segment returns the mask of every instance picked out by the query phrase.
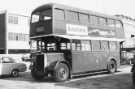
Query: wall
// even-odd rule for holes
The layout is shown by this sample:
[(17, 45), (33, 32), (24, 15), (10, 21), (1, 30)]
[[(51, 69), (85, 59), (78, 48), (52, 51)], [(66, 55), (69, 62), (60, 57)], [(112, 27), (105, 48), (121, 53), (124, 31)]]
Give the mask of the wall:
[(25, 49), (29, 50), (30, 49), (29, 42), (29, 20), (30, 18), (26, 16), (19, 15), (10, 13), (7, 13), (7, 21), (6, 19), (7, 27), (6, 25), (7, 29), (7, 48), (10, 49), (25, 50)]

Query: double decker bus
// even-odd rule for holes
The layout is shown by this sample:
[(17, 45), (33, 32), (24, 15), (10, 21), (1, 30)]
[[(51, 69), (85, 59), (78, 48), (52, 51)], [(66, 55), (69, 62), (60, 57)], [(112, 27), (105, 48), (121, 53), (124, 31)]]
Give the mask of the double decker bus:
[(114, 16), (105, 15), (100, 13), (84, 10), (63, 5), (54, 3), (49, 3), (51, 4), (46, 4), (39, 7), (34, 10), (31, 15), (30, 31), (31, 49), (31, 56), (32, 60), (31, 69), (31, 74), (34, 79), (38, 79), (38, 80), (42, 79), (46, 76), (50, 75), (58, 81), (64, 81), (70, 78), (73, 76), (84, 74), (92, 72), (103, 71), (107, 71), (111, 73), (113, 73), (117, 71), (117, 67), (119, 66), (120, 62), (120, 43), (124, 38), (124, 34), (123, 25), (120, 19), (119, 19)]

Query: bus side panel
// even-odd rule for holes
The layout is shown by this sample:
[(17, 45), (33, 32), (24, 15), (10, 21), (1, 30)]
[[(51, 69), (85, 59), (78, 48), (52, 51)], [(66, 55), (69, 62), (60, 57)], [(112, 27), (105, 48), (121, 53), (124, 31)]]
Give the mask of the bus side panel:
[(72, 52), (72, 73), (84, 72), (88, 71), (92, 71), (97, 69), (97, 65), (96, 60), (97, 56), (95, 56), (89, 51), (81, 51), (83, 52), (75, 51), (77, 52), (73, 51)]
[(110, 56), (115, 58), (116, 62), (117, 62), (117, 66), (121, 65), (120, 64), (120, 43), (118, 42), (116, 42), (116, 48), (114, 49), (110, 49)]
[(120, 60), (120, 54), (119, 43), (117, 43), (115, 51), (113, 48), (108, 49), (108, 50), (92, 51), (93, 52), (89, 51), (72, 51), (72, 72), (75, 73), (81, 72), (94, 71), (100, 70), (107, 69), (107, 66), (109, 62), (111, 59), (115, 59), (118, 66), (119, 66)]
[(92, 52), (95, 59), (97, 63), (97, 67), (96, 65), (97, 69), (95, 70), (101, 70), (106, 69), (106, 67), (108, 56), (109, 56), (107, 52), (103, 51), (94, 51), (96, 52)]
[(110, 46), (109, 49), (103, 50), (102, 53), (103, 51), (100, 61), (99, 59), (100, 67), (101, 68), (106, 69), (108, 64), (112, 58), (113, 59), (116, 61), (118, 67), (120, 64), (120, 47), (119, 42), (117, 42), (116, 47), (116, 48)]

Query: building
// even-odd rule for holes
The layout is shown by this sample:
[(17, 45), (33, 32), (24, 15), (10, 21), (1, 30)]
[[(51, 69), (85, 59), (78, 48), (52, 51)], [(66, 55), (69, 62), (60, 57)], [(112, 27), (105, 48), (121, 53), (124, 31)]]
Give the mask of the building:
[(30, 51), (29, 40), (29, 19), (31, 19), (27, 16), (20, 15), (18, 14), (14, 14), (7, 11), (1, 11), (0, 14), (0, 54), (9, 54), (24, 53), (28, 53)]
[(132, 59), (134, 57), (135, 53), (135, 19), (132, 18), (127, 16), (121, 15), (115, 15), (118, 17), (123, 21), (124, 30), (125, 36), (125, 40), (122, 45), (122, 54), (124, 58), (128, 59)]
[[(132, 48), (135, 48), (135, 19), (132, 18), (127, 16), (121, 15), (115, 15), (120, 18), (121, 18), (121, 19), (123, 22), (124, 29), (125, 37), (125, 41), (123, 43), (123, 48), (127, 48), (125, 49), (127, 50)], [(135, 50), (135, 49), (134, 49), (134, 50)]]

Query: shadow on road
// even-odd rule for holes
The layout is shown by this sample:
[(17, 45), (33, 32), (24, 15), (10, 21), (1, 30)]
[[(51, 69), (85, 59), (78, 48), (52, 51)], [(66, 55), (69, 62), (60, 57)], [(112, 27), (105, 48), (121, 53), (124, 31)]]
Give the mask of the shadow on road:
[(46, 77), (42, 80), (34, 80), (31, 75), (30, 72), (25, 72), (23, 73), (19, 73), (21, 74), (17, 77), (12, 77), (8, 75), (2, 76), (0, 78), (1, 79), (5, 80), (18, 81), (33, 82), (37, 82), (35, 83), (42, 82), (46, 83), (44, 82), (53, 83), (55, 82), (53, 78), (49, 77)]
[[(20, 73), (19, 77), (12, 77), (8, 75), (2, 76), (1, 75), (0, 79), (7, 80), (16, 81), (20, 81), (33, 82), (37, 82), (50, 83), (56, 83), (56, 84), (61, 82), (57, 82), (51, 77), (45, 77), (44, 79), (40, 80), (34, 80), (31, 75), (30, 72), (22, 72), (24, 73)], [(100, 73), (88, 74), (81, 76), (76, 76), (71, 79), (72, 80), (79, 79), (91, 76), (101, 75), (105, 75), (108, 73), (106, 72), (102, 72)], [(119, 70), (118, 72), (120, 72)]]
[(124, 74), (119, 74), (117, 75), (113, 74), (109, 76), (103, 76), (102, 78), (102, 74), (100, 77), (90, 77), (83, 79), (72, 81), (70, 81), (63, 83), (56, 84), (56, 86), (63, 86), (72, 88), (85, 89), (135, 89), (135, 87), (133, 87), (131, 79), (131, 73), (128, 73)]

